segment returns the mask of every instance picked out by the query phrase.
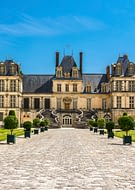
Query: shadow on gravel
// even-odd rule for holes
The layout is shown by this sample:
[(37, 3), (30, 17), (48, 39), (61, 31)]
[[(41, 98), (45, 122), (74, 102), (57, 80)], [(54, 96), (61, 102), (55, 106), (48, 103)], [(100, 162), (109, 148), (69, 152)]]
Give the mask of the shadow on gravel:
[(7, 145), (7, 143), (5, 142), (0, 142), (0, 145)]

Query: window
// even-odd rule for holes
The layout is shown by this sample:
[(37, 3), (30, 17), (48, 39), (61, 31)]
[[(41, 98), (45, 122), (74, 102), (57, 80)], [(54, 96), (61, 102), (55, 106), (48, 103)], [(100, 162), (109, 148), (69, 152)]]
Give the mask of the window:
[(34, 98), (34, 109), (39, 109), (40, 107), (40, 99), (38, 98)]
[(0, 73), (1, 75), (5, 74), (5, 66), (2, 64), (0, 64)]
[(65, 84), (65, 91), (68, 92), (69, 92), (69, 85), (67, 84)]
[(122, 81), (116, 81), (116, 91), (121, 91), (122, 87)]
[(61, 84), (57, 84), (57, 92), (61, 92)]
[(57, 109), (61, 109), (61, 98), (57, 98)]
[(121, 107), (121, 96), (117, 96), (117, 108), (120, 109)]
[(86, 92), (89, 93), (91, 92), (91, 85), (87, 85), (86, 88)]
[(62, 70), (57, 70), (57, 77), (60, 78), (62, 77)]
[(24, 107), (23, 105), (24, 109), (29, 109), (29, 98), (24, 98)]
[(4, 80), (0, 80), (0, 92), (4, 92)]
[(106, 99), (102, 99), (102, 109), (105, 110), (106, 110), (106, 106), (107, 108), (106, 103)]
[(15, 108), (16, 106), (16, 96), (15, 95), (11, 95), (10, 98), (10, 106), (11, 108)]
[(87, 100), (87, 110), (90, 110), (91, 108), (91, 99), (89, 97)]
[(78, 78), (78, 72), (77, 68), (73, 68), (72, 73), (72, 77), (74, 78)]
[(135, 81), (129, 81), (128, 85), (128, 89), (130, 92), (134, 92), (135, 90)]
[(134, 67), (133, 63), (129, 63), (128, 68), (128, 75), (131, 76), (134, 74)]
[(16, 80), (11, 80), (10, 83), (10, 90), (11, 92), (15, 92), (16, 90)]
[(77, 84), (73, 84), (73, 92), (77, 92)]
[(3, 121), (3, 112), (0, 112), (0, 121)]
[(122, 73), (122, 67), (120, 63), (119, 62), (116, 66), (115, 71), (115, 75), (121, 75)]
[(9, 70), (10, 74), (12, 75), (16, 74), (16, 65), (15, 64), (11, 64)]
[(73, 99), (73, 109), (77, 109), (77, 99)]
[(3, 108), (4, 106), (4, 96), (0, 96), (0, 108)]
[(45, 98), (45, 109), (50, 109), (50, 98)]
[(129, 98), (129, 108), (133, 109), (134, 107), (134, 97), (132, 96), (130, 97)]

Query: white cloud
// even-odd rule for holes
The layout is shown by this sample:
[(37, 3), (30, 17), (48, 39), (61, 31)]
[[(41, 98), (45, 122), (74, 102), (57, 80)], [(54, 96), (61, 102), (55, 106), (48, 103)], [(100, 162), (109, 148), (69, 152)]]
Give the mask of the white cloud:
[(20, 22), (18, 22), (14, 24), (0, 24), (0, 34), (4, 34), (21, 36), (40, 35), (47, 36), (58, 35), (67, 33), (71, 33), (84, 31), (95, 30), (99, 30), (104, 28), (105, 26), (106, 25), (102, 22), (98, 20), (92, 19), (88, 17), (72, 16), (64, 16), (53, 18), (49, 18), (36, 19), (28, 15), (23, 14)]

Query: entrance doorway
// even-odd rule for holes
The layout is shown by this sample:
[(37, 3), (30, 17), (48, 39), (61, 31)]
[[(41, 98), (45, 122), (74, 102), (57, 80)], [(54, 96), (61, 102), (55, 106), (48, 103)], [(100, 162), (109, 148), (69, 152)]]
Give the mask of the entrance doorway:
[(65, 109), (68, 110), (70, 109), (70, 104), (69, 103), (65, 103)]
[(70, 115), (66, 115), (64, 116), (63, 117), (63, 126), (69, 126), (67, 127), (72, 126), (72, 117)]

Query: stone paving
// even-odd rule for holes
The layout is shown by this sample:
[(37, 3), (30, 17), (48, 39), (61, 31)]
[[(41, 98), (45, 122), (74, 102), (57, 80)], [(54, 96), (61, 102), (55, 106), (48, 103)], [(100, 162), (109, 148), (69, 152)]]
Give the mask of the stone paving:
[(108, 140), (106, 135), (102, 136), (89, 131), (88, 129), (68, 129), (51, 129), (48, 131), (38, 135), (34, 135), (29, 139), (25, 139), (22, 137), (18, 137), (15, 145), (8, 145), (4, 142), (0, 142), (0, 190), (76, 190), (135, 190), (135, 142), (130, 146), (122, 145), (122, 139), (115, 138)]

